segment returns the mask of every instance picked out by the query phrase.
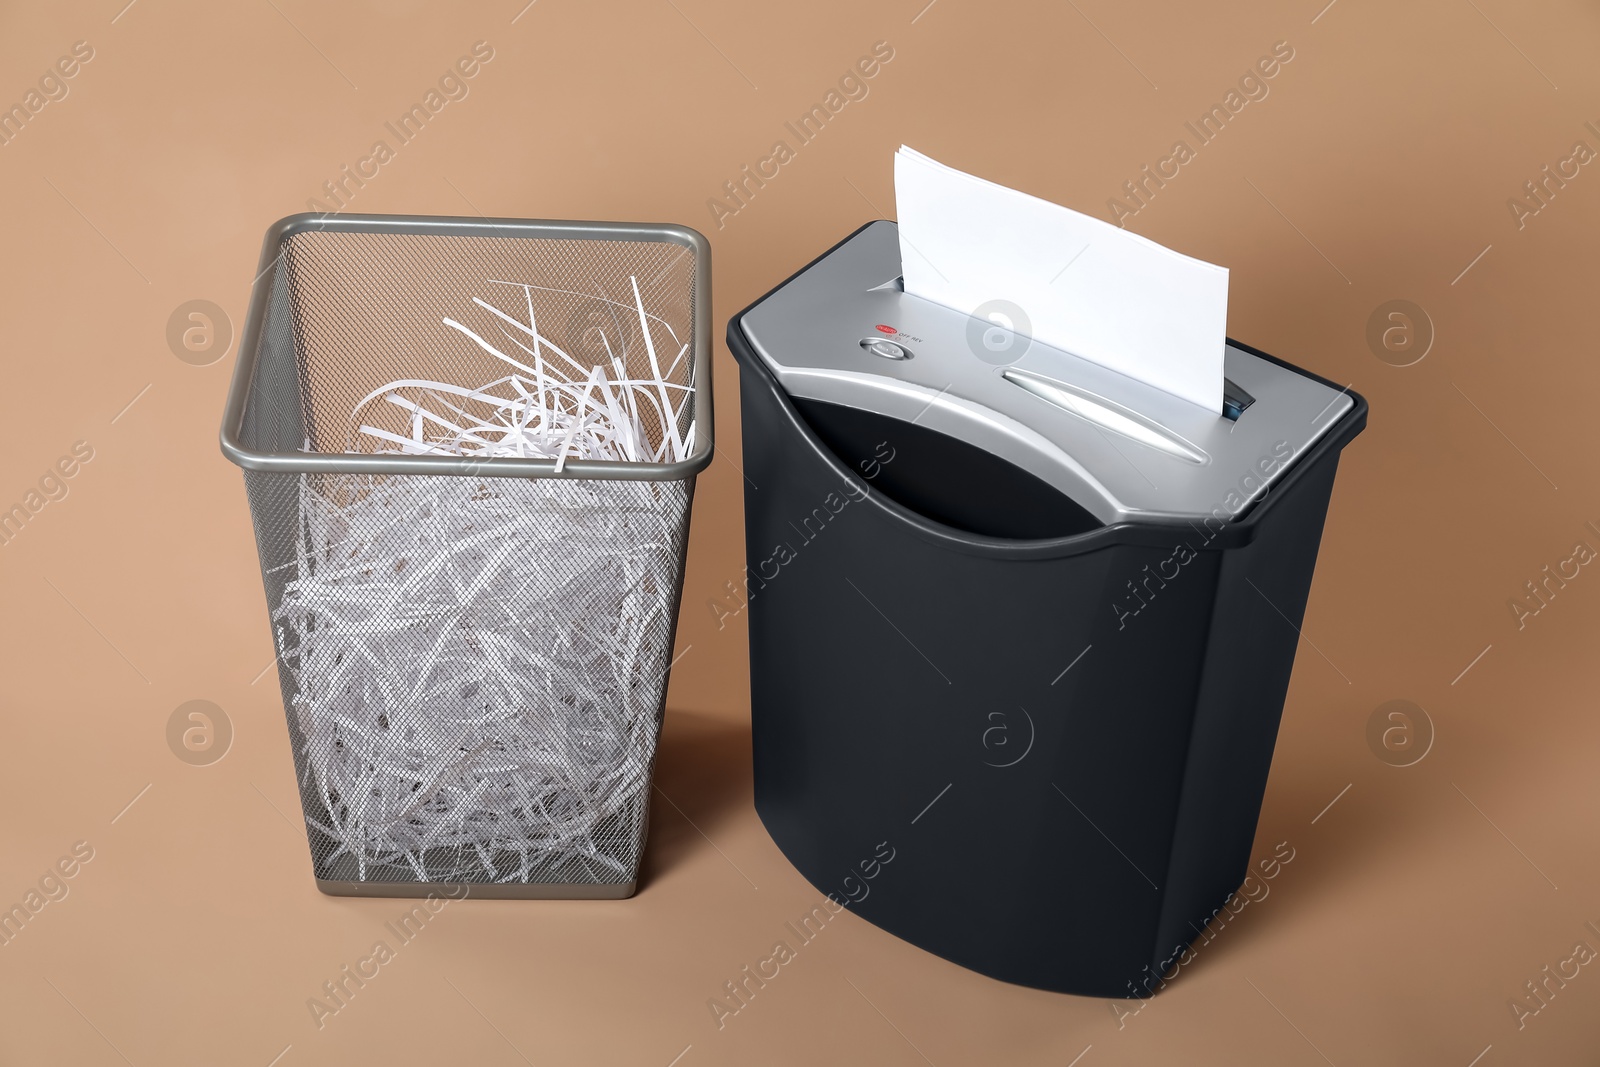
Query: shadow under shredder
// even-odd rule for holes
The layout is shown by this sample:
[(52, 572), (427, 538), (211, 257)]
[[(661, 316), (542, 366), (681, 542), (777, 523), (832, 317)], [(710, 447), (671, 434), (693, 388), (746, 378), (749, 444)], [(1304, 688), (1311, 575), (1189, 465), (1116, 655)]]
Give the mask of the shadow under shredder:
[(667, 225), (422, 217), (295, 215), (268, 230), (224, 418), (222, 451), (244, 470), (314, 873), (325, 893), (417, 897), (464, 885), (472, 896), (620, 898), (635, 891), (673, 644), (694, 480), (712, 456), (709, 246), (693, 229)]
[[(740, 370), (747, 550), (748, 574), (755, 804), (774, 841), (817, 890), (838, 896), (849, 878), (878, 874), (852, 909), (882, 928), (947, 959), (999, 979), (1050, 990), (1108, 997), (1146, 996), (1244, 879), (1341, 449), (1365, 427), (1368, 404), (1357, 394), (1229, 340), (1223, 415), (1024, 337), (1003, 338), (1004, 359), (981, 340), (988, 324), (903, 292), (896, 225), (879, 220), (862, 228), (730, 320), (727, 338)], [(880, 842), (895, 848), (892, 868), (870, 868)]]

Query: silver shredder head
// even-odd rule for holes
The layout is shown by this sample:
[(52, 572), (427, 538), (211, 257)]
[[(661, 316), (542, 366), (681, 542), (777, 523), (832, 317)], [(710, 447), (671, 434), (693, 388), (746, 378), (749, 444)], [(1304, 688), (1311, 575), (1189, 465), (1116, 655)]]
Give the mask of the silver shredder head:
[(1352, 397), (1294, 370), (1230, 345), (1225, 354), (1227, 413), (1221, 416), (1135, 379), (941, 305), (907, 294), (900, 283), (900, 250), (896, 223), (872, 223), (748, 312), (741, 325), (749, 342), (791, 397), (872, 412), (959, 439), (1018, 467), (1069, 497), (1103, 525), (1133, 520), (1181, 523), (1226, 512), (1235, 518), (1352, 408)]

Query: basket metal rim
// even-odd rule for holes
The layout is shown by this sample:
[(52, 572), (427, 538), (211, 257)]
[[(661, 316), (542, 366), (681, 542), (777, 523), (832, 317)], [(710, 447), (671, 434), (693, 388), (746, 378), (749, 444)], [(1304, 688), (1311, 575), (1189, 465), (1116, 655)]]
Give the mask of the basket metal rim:
[[(682, 224), (412, 215), (329, 215), (314, 212), (289, 215), (272, 224), (266, 232), (219, 434), (222, 453), (232, 462), (245, 470), (285, 473), (420, 474), (446, 476), (672, 481), (689, 479), (709, 465), (715, 450), (712, 384), (710, 245), (705, 236)], [(686, 459), (671, 463), (568, 460), (557, 470), (557, 460), (508, 457), (464, 457), (264, 452), (245, 447), (241, 438), (270, 295), (278, 273), (284, 242), (294, 235), (308, 231), (353, 233), (643, 241), (679, 244), (694, 254), (696, 296), (692, 327), (696, 448)]]
[[(615, 883), (559, 883), (515, 882), (493, 883), (458, 882), (388, 882), (327, 879), (317, 877), (316, 882), (318, 890), (329, 896), (400, 898), (423, 898), (436, 895), (444, 895), (459, 899), (613, 900), (631, 898), (637, 893), (638, 879)], [(457, 898), (454, 890), (462, 891)]]

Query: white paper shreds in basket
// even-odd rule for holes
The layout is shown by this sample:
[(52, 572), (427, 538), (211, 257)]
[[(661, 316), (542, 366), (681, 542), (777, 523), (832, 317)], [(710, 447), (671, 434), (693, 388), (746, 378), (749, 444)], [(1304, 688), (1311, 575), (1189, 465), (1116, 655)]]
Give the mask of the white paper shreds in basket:
[[(299, 515), (294, 574), (273, 614), (281, 657), (294, 679), (308, 822), (332, 843), (323, 863), (345, 862), (357, 879), (598, 882), (631, 880), (642, 840), (663, 679), (668, 668), (687, 488), (682, 482), (476, 476), (305, 474), (299, 478)], [(635, 279), (624, 329), (600, 330), (606, 364), (587, 366), (544, 336), (534, 311), (539, 286), (506, 284), (511, 309), (475, 298), (480, 330), (446, 317), (443, 322), (506, 367), (506, 375), (477, 387), (403, 378), (373, 391), (353, 410), (350, 451), (458, 456), (673, 462), (689, 456), (694, 441), (687, 343), (645, 310)]]

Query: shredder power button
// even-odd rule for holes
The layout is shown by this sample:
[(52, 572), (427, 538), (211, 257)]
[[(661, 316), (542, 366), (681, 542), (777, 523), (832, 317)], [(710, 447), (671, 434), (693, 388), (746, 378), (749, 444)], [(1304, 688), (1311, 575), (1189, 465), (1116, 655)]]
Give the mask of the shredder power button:
[(912, 358), (912, 353), (905, 347), (895, 342), (882, 338), (864, 338), (859, 342), (862, 348), (869, 353), (883, 358), (895, 360), (907, 360)]

